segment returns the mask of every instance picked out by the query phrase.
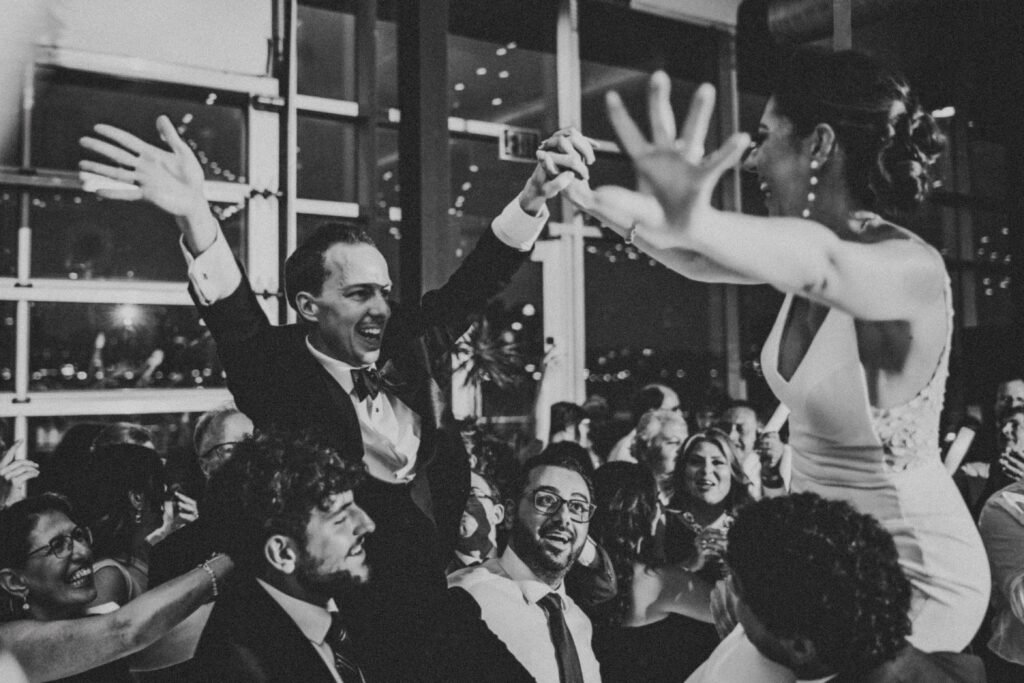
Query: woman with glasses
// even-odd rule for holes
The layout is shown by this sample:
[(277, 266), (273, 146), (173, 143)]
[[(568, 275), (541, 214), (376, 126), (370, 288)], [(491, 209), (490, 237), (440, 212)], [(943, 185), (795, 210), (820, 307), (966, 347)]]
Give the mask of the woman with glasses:
[[(770, 285), (787, 295), (762, 352), (763, 373), (778, 398), (791, 409), (790, 443), (793, 453), (792, 490), (841, 499), (878, 518), (896, 540), (903, 568), (915, 589), (912, 644), (927, 651), (960, 651), (970, 642), (985, 613), (991, 584), (980, 536), (940, 457), (938, 438), (952, 334), (952, 297), (941, 254), (924, 240), (896, 224), (910, 217), (931, 186), (929, 169), (943, 146), (941, 133), (900, 74), (861, 53), (799, 49), (780, 62), (753, 146), (745, 133), (732, 136), (721, 148), (705, 156), (705, 140), (714, 108), (714, 88), (698, 87), (678, 139), (666, 73), (654, 74), (650, 92), (650, 140), (639, 129), (615, 93), (608, 96), (609, 113), (624, 148), (636, 164), (641, 191), (609, 186), (592, 192), (580, 182), (569, 193), (579, 205), (668, 266), (695, 280)], [(716, 182), (743, 157), (743, 169), (757, 176), (769, 217), (719, 211), (711, 205)]]
[(69, 501), (53, 493), (23, 499), (0, 512), (0, 592), (6, 599), (5, 623), (0, 623), (0, 640), (18, 661), (30, 680), (49, 680), (113, 682), (130, 680), (125, 663), (117, 661), (158, 639), (200, 605), (218, 594), (232, 565), (226, 556), (218, 555), (179, 578), (142, 595), (111, 613), (86, 617), (86, 609), (97, 597), (92, 568), (91, 532), (75, 523)]
[(601, 664), (602, 678), (606, 683), (633, 681), (656, 683), (683, 680), (705, 660), (719, 643), (709, 609), (711, 584), (679, 564), (668, 562), (656, 538), (660, 509), (654, 477), (648, 469), (637, 463), (613, 462), (600, 467), (594, 475), (596, 511), (590, 525), (590, 534), (609, 553), (618, 584), (617, 597), (594, 613), (594, 650)]

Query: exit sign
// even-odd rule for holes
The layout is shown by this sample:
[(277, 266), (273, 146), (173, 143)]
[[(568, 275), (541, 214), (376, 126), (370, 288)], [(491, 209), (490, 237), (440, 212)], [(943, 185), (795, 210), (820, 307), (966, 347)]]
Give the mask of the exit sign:
[(537, 163), (536, 153), (540, 146), (541, 140), (540, 133), (534, 129), (511, 127), (506, 127), (502, 132), (499, 148), (499, 158), (502, 160), (529, 163)]

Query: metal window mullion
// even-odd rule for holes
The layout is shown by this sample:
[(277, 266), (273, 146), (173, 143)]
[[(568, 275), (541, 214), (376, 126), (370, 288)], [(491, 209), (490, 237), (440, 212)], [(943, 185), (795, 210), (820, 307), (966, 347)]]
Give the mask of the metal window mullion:
[[(718, 64), (717, 79), (717, 89), (720, 94), (718, 99), (720, 116), (719, 139), (723, 142), (739, 130), (739, 96), (736, 63), (736, 37), (734, 31), (717, 31), (718, 44), (717, 57)], [(714, 285), (724, 289), (721, 309), (724, 348), (721, 349), (726, 363), (726, 387), (729, 395), (736, 398), (746, 398), (747, 386), (742, 374), (742, 351), (740, 333), (740, 313), (739, 291), (737, 285)], [(742, 211), (741, 171), (738, 165), (723, 177), (720, 193), (721, 209), (729, 211)]]
[(14, 394), (0, 393), (0, 418), (14, 418), (25, 421), (27, 430), (27, 417), (129, 414), (152, 414), (182, 412), (203, 412), (214, 408), (231, 399), (229, 391), (223, 388), (169, 388), (165, 389), (148, 389), (56, 391), (34, 392), (30, 402), (16, 403)]
[(78, 281), (59, 279), (34, 279), (29, 287), (23, 287), (14, 279), (3, 277), (0, 281), (0, 300), (23, 302), (103, 303), (128, 303), (142, 305), (193, 305), (184, 282), (169, 282), (165, 283), (125, 281)]
[[(280, 159), (283, 208), (278, 211), (285, 225), (279, 226), (278, 235), (282, 234), (281, 227), (283, 227), (283, 240), (279, 240), (278, 256), (281, 261), (294, 251), (297, 245), (297, 155), (298, 151), (297, 136), (298, 113), (297, 71), (298, 63), (297, 48), (298, 0), (284, 0), (284, 22), (283, 33), (285, 38), (284, 55), (283, 93), (286, 103), (278, 128), (284, 132), (283, 152)], [(295, 313), (283, 301), (279, 306), (281, 322), (295, 322)]]
[(114, 77), (199, 87), (229, 92), (234, 92), (272, 97), (278, 96), (279, 84), (276, 78), (218, 71), (127, 56), (105, 54), (68, 48), (41, 47), (36, 50), (36, 64)]
[[(20, 300), (15, 307), (15, 328), (14, 395), (7, 405), (26, 405), (29, 400), (30, 356), (30, 306), (28, 300)], [(31, 198), (27, 187), (19, 192), (19, 211), (17, 281), (14, 285), (20, 288), (28, 288), (31, 275), (31, 231), (30, 220)], [(21, 95), (22, 117), (21, 140), (21, 162), (24, 167), (31, 167), (31, 131), (34, 107), (34, 64), (27, 64), (22, 73), (22, 90)], [(16, 457), (22, 458), (27, 457), (28, 441), (28, 426), (26, 417), (15, 417), (14, 439), (20, 442), (19, 451)]]
[[(565, 272), (565, 288), (561, 295), (568, 299), (567, 318), (561, 327), (561, 345), (566, 353), (561, 377), (554, 383), (560, 399), (581, 403), (585, 400), (585, 382), (584, 369), (586, 354), (583, 215), (566, 199), (562, 198), (562, 223), (569, 228), (563, 231), (559, 238), (564, 244), (562, 266)], [(559, 129), (570, 126), (581, 127), (582, 82), (578, 24), (578, 0), (560, 0), (556, 30), (556, 82)], [(549, 302), (545, 299), (545, 309)], [(549, 336), (545, 329), (545, 339)]]
[(359, 203), (310, 199), (297, 199), (295, 203), (295, 213), (301, 215), (319, 215), (339, 218), (358, 219), (364, 212)]
[(277, 299), (269, 295), (277, 294), (280, 288), (279, 275), (279, 254), (280, 232), (278, 228), (279, 208), (280, 170), (279, 166), (280, 144), (279, 114), (275, 111), (266, 111), (250, 107), (248, 113), (248, 170), (251, 184), (263, 191), (252, 195), (248, 202), (246, 220), (245, 245), (247, 272), (254, 291), (265, 294), (261, 301), (261, 305), (271, 321), (278, 320), (280, 313)]

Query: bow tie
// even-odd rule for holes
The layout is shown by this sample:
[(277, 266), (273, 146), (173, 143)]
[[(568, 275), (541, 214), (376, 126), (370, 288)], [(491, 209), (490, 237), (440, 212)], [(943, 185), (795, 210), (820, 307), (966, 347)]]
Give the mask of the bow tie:
[(376, 398), (379, 394), (384, 384), (381, 374), (374, 366), (370, 366), (351, 370), (354, 387), (357, 397), (360, 401), (364, 400), (369, 396), (371, 400)]

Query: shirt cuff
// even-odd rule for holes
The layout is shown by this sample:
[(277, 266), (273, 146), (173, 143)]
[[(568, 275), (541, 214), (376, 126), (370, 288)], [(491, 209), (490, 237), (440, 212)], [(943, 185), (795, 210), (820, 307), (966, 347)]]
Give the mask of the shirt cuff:
[(208, 306), (229, 296), (239, 287), (242, 275), (234, 256), (222, 232), (218, 230), (215, 240), (207, 249), (194, 257), (184, 243), (184, 238), (180, 239), (180, 246), (187, 265), (189, 280), (199, 300), (204, 306)]
[(520, 251), (527, 251), (531, 249), (550, 217), (550, 212), (545, 204), (536, 217), (532, 216), (523, 211), (519, 203), (518, 195), (505, 208), (500, 215), (496, 217), (492, 223), (492, 229), (495, 235), (506, 245)]

